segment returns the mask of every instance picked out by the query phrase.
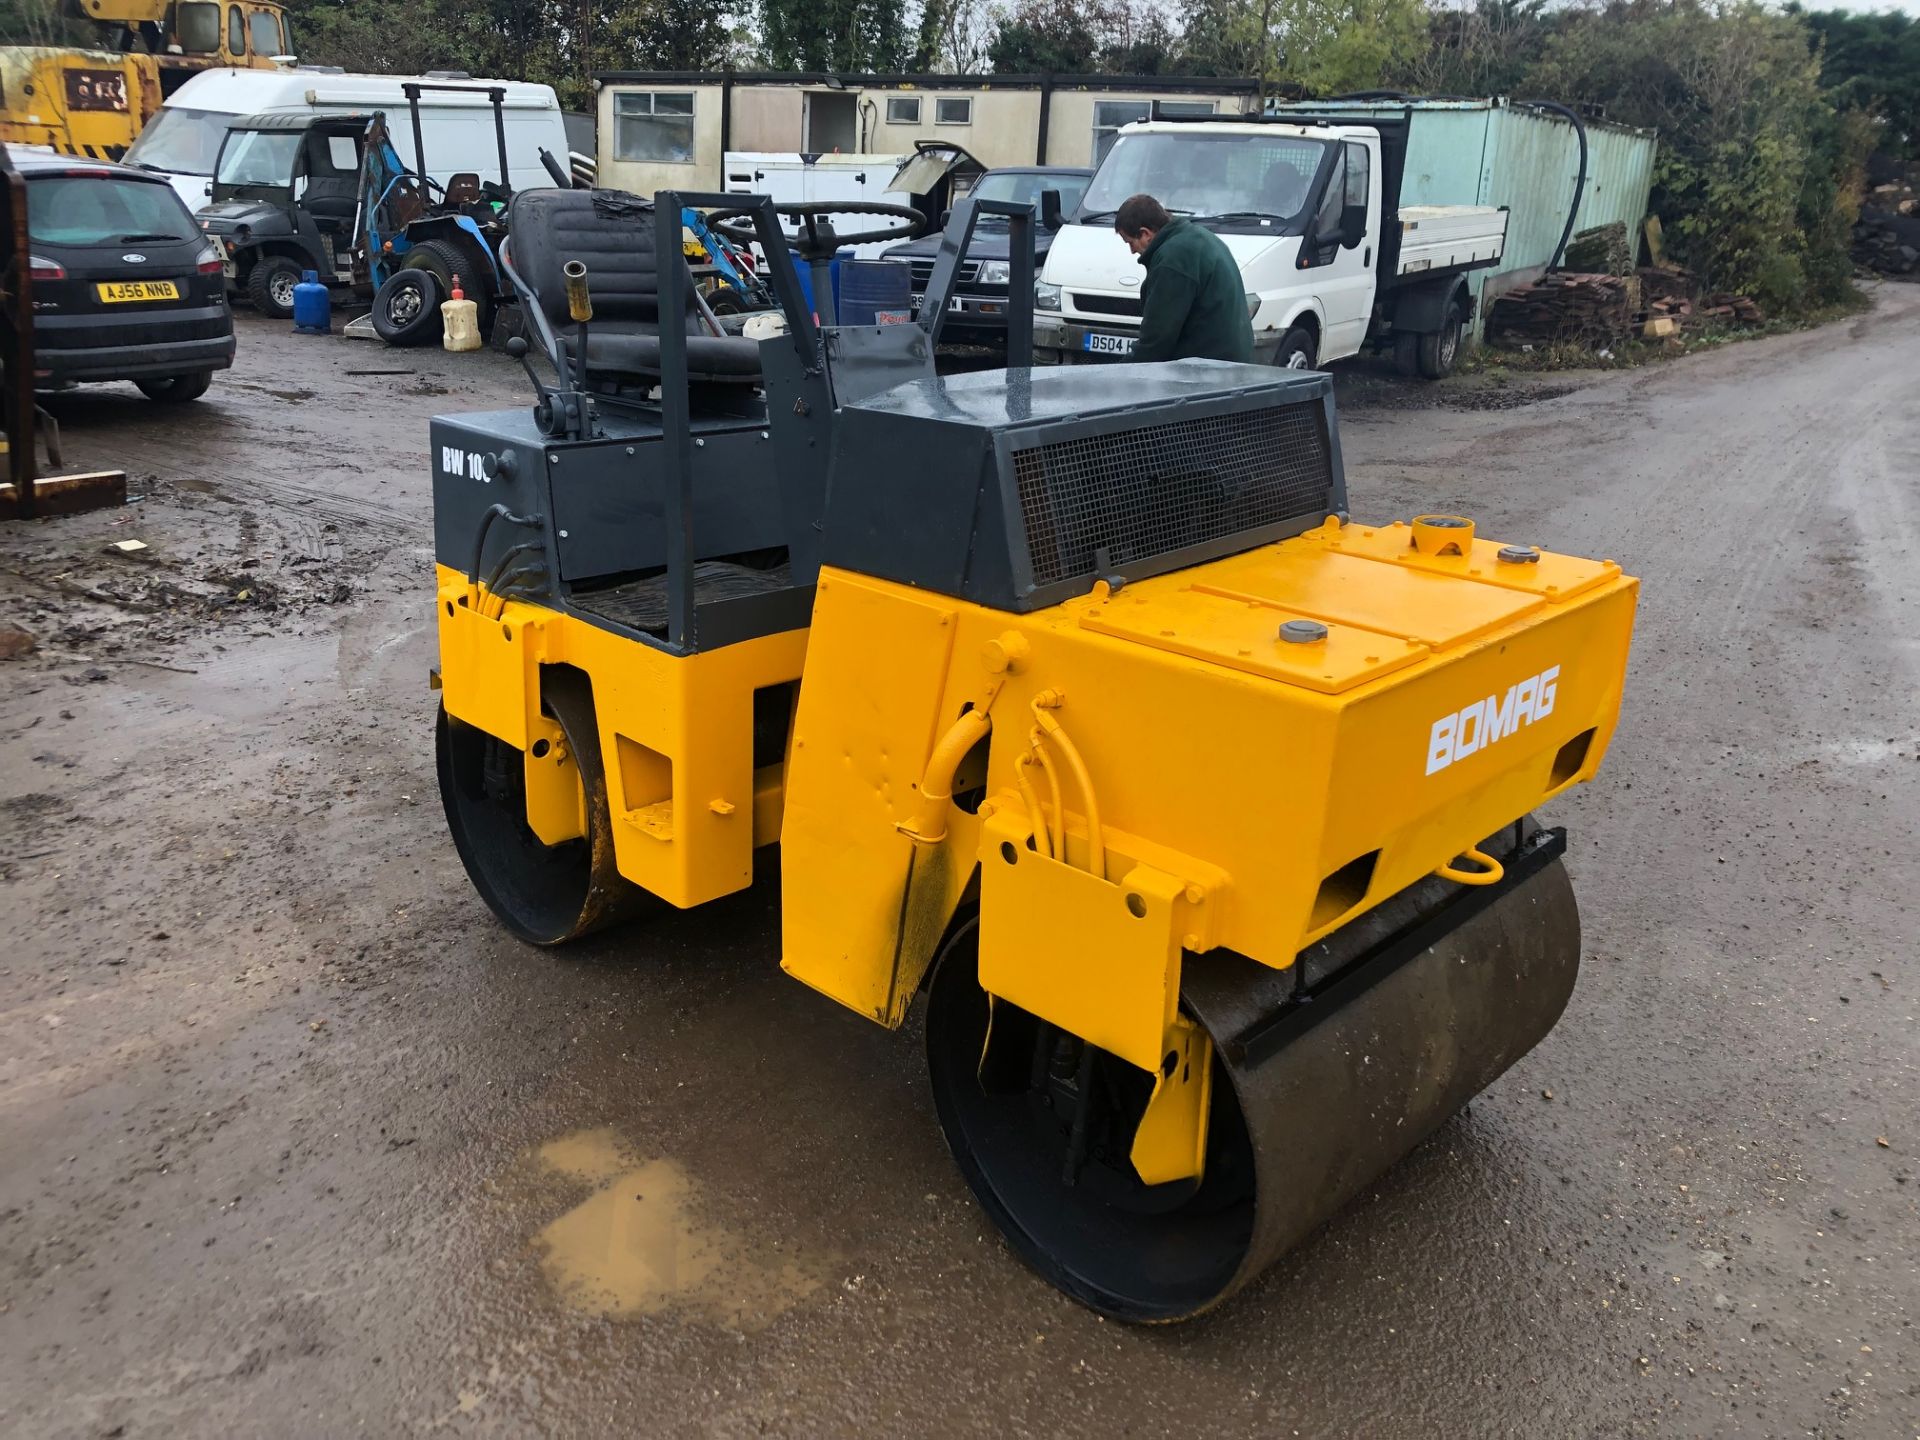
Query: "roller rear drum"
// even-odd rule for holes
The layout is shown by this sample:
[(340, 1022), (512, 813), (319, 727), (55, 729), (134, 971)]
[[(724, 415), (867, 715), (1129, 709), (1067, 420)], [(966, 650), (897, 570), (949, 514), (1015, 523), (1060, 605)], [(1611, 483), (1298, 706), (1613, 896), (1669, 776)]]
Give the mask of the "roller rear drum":
[(1510, 877), (1495, 896), (1468, 895), (1447, 881), (1426, 881), (1356, 920), (1302, 956), (1295, 970), (1275, 971), (1232, 955), (1189, 956), (1182, 1005), (1212, 1035), (1215, 1071), (1204, 1178), (1146, 1187), (1126, 1159), (1152, 1077), (985, 995), (977, 981), (977, 927), (964, 920), (947, 939), (930, 986), (926, 1043), (940, 1124), (971, 1188), (1018, 1253), (1050, 1282), (1102, 1313), (1130, 1321), (1173, 1321), (1199, 1314), (1234, 1293), (1340, 1209), (1542, 1039), (1562, 1013), (1575, 982), (1579, 948), (1578, 911), (1559, 855), (1559, 832), (1528, 830), (1517, 846), (1510, 830), (1505, 851)]
[(475, 888), (508, 930), (541, 946), (564, 943), (629, 915), (644, 893), (618, 874), (613, 851), (611, 821), (590, 687), (578, 674), (551, 673), (543, 690), (544, 709), (560, 726), (583, 793), (586, 834), (553, 846), (542, 843), (527, 822), (523, 752), (440, 711), (437, 730), (437, 769), (442, 799), (452, 839)]

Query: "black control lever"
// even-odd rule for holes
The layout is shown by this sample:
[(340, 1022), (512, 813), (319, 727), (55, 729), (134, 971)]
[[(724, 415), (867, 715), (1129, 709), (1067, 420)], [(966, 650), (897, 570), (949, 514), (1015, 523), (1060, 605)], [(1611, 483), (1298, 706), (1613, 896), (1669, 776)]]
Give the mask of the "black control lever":
[(536, 391), (536, 411), (551, 415), (554, 391), (544, 383), (530, 360), (530, 345), (523, 336), (513, 336), (506, 342), (506, 350), (509, 356), (519, 361)]

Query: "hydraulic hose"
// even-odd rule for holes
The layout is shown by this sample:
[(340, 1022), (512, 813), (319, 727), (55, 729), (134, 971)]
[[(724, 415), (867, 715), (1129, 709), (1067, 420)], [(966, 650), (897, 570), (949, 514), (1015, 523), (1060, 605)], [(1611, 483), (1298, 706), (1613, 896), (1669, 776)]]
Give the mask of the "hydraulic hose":
[(1587, 133), (1581, 117), (1570, 108), (1557, 102), (1538, 100), (1516, 102), (1528, 107), (1550, 111), (1565, 117), (1575, 129), (1579, 146), (1579, 166), (1572, 201), (1559, 242), (1546, 269), (1548, 274), (1559, 268), (1576, 223), (1587, 177), (1589, 161), (1589, 145)]
[(478, 589), (479, 575), (486, 540), (495, 521), (503, 519), (510, 524), (525, 527), (537, 527), (543, 523), (543, 517), (536, 513), (523, 516), (514, 514), (504, 503), (494, 503), (484, 514), (477, 529), (468, 574), (469, 586)]
[(1050, 850), (1054, 858), (1065, 861), (1067, 857), (1064, 829), (1064, 811), (1059, 774), (1045, 750), (1043, 733), (1036, 725), (1031, 734), (1032, 754), (1048, 779), (1052, 812), (1052, 827), (1049, 839)]
[(1051, 858), (1056, 858), (1048, 833), (1046, 819), (1027, 771), (1037, 763), (1033, 752), (1021, 752), (1015, 759), (1015, 779), (1023, 800), (1035, 838), (1035, 845)]
[(1056, 690), (1048, 690), (1033, 698), (1032, 709), (1039, 726), (1049, 740), (1056, 744), (1080, 791), (1085, 808), (1088, 833), (1088, 871), (1100, 879), (1106, 879), (1104, 841), (1097, 800), (1089, 771), (1077, 748), (1051, 712), (1064, 701), (1064, 696)]

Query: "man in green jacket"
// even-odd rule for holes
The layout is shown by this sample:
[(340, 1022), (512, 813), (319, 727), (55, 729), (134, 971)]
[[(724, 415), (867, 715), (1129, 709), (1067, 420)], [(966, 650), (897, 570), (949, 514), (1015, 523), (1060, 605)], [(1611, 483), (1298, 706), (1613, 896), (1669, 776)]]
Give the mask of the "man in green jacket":
[(1130, 358), (1138, 362), (1194, 357), (1251, 363), (1254, 359), (1252, 333), (1241, 275), (1230, 250), (1217, 235), (1185, 218), (1173, 217), (1153, 196), (1142, 194), (1127, 199), (1116, 213), (1115, 228), (1147, 270), (1142, 292), (1144, 310), (1139, 338)]

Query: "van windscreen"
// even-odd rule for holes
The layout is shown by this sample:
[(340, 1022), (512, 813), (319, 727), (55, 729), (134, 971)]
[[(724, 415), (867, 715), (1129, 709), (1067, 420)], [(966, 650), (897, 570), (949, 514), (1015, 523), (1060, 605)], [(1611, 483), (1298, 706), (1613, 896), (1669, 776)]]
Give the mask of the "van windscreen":
[(199, 110), (171, 105), (163, 106), (125, 155), (124, 162), (144, 169), (211, 177), (224, 138), (236, 116), (224, 112)]
[(1130, 195), (1151, 194), (1170, 212), (1204, 218), (1223, 214), (1267, 216), (1276, 221), (1293, 221), (1305, 212), (1313, 179), (1328, 149), (1328, 142), (1298, 135), (1161, 131), (1123, 131), (1105, 157), (1085, 195), (1080, 219), (1099, 214), (1108, 219)]

